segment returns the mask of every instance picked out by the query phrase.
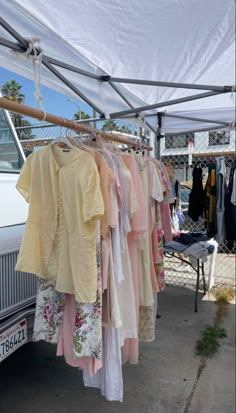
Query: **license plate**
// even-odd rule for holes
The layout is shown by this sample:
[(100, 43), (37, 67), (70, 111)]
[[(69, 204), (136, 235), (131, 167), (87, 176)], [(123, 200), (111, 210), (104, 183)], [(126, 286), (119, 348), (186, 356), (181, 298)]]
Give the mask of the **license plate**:
[(0, 334), (0, 362), (3, 360), (11, 354), (17, 349), (27, 342), (27, 324), (26, 319), (24, 319), (11, 327), (7, 330)]

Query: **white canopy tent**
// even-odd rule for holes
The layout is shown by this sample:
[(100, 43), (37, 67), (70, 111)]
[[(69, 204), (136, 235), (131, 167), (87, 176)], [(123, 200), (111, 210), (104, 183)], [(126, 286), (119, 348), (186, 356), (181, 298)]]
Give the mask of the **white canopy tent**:
[(40, 47), (43, 51), (43, 62), (41, 70), (41, 80), (42, 84), (73, 97), (78, 96), (94, 108), (103, 117), (135, 117), (141, 113), (152, 128), (156, 130), (158, 125), (157, 112), (164, 112), (161, 131), (165, 133), (173, 133), (210, 127), (226, 127), (235, 117), (234, 85), (235, 81), (235, 19), (234, 0), (149, 0), (145, 2), (140, 0), (83, 0), (79, 1), (33, 0), (0, 0), (0, 65), (26, 77), (34, 79), (32, 60), (24, 54), (29, 46), (28, 40), (38, 38)]

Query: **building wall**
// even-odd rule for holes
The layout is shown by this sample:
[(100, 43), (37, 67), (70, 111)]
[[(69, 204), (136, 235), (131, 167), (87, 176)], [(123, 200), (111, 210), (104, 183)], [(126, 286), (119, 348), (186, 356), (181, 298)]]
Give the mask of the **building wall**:
[[(235, 134), (235, 130), (233, 131), (229, 131), (230, 137), (230, 143), (222, 145), (209, 145), (209, 132), (196, 132), (194, 135), (194, 153), (199, 153), (203, 154), (204, 153), (217, 152), (222, 153), (230, 151), (235, 151), (236, 149), (235, 138), (236, 140)], [(188, 147), (170, 148), (166, 149), (165, 144), (166, 139), (165, 137), (161, 139), (161, 156), (169, 156), (167, 155), (176, 156), (181, 155), (188, 154)], [(174, 138), (178, 139), (178, 135)], [(180, 141), (181, 143), (181, 138)]]
[[(211, 158), (211, 153), (213, 154), (212, 159), (215, 159), (216, 153), (225, 156), (227, 169), (227, 174), (229, 172), (232, 161), (235, 156), (236, 143), (235, 140), (235, 131), (229, 131), (229, 143), (221, 145), (209, 145), (209, 132), (198, 132), (194, 134), (194, 143), (193, 154), (199, 154), (199, 157), (193, 157), (193, 164), (199, 161), (203, 170), (203, 180), (206, 181), (208, 174), (208, 165)], [(160, 147), (161, 159), (166, 163), (172, 161), (174, 173), (174, 178), (182, 182), (192, 180), (192, 167), (188, 165), (188, 147), (172, 148), (165, 148), (165, 140), (169, 138), (161, 138), (161, 149)], [(177, 136), (173, 138), (179, 139), (179, 143), (181, 146), (181, 138), (183, 144), (186, 144), (185, 136)]]

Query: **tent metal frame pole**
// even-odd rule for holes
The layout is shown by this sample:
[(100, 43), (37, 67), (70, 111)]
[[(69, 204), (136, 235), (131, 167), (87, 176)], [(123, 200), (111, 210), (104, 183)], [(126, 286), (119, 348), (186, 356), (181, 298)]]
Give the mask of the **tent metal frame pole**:
[(157, 114), (158, 122), (157, 138), (156, 143), (156, 149), (155, 154), (157, 159), (160, 160), (161, 156), (161, 142), (162, 134), (161, 136), (162, 120), (162, 113), (160, 112)]
[(50, 71), (59, 79), (69, 88), (84, 101), (101, 115), (103, 115), (103, 111), (99, 108), (88, 98), (80, 91), (65, 77), (49, 62), (45, 56), (42, 58), (42, 62), (45, 67)]
[(186, 116), (170, 114), (168, 113), (162, 112), (162, 115), (165, 117), (180, 119), (193, 121), (197, 121), (201, 122), (217, 124), (222, 125), (228, 126), (231, 123), (229, 122), (219, 121), (203, 118), (198, 118)]
[[(49, 59), (45, 56), (42, 57), (42, 62), (45, 67), (50, 71), (63, 83), (69, 88), (77, 95), (97, 112), (101, 115), (103, 115), (103, 111), (99, 108), (88, 98), (81, 92), (67, 79), (56, 69), (53, 66), (50, 62), (50, 57)], [(0, 16), (0, 25), (19, 42), (20, 46), (26, 50), (28, 49), (28, 42), (10, 25), (2, 18)]]
[(22, 52), (24, 53), (25, 52), (25, 48), (24, 48), (18, 44), (6, 39), (2, 37), (0, 37), (0, 45), (6, 47), (7, 47), (15, 51)]
[[(59, 79), (78, 96), (102, 116), (104, 116), (104, 115), (103, 111), (99, 108), (89, 99), (81, 92), (68, 80), (56, 69), (53, 66), (50, 62), (50, 58), (49, 61), (46, 56), (43, 56), (42, 61), (43, 65), (50, 71)], [(18, 45), (15, 46), (17, 47), (12, 50), (23, 51), (24, 53), (24, 49)], [(8, 44), (13, 42), (6, 41), (4, 45), (8, 47), (9, 47)], [(0, 40), (0, 44), (2, 44), (1, 41), (1, 37)]]
[(46, 56), (48, 61), (52, 64), (54, 65), (70, 71), (83, 75), (87, 77), (92, 78), (96, 80), (100, 81), (100, 76), (96, 75), (92, 73), (78, 68), (68, 64), (56, 59)]
[(178, 132), (172, 132), (174, 133), (168, 132), (162, 135), (162, 139), (163, 138), (167, 136), (175, 136), (182, 135), (190, 133), (204, 132), (209, 131), (217, 131), (219, 129), (228, 129), (227, 126), (219, 125), (221, 126), (217, 126), (205, 128), (191, 130), (187, 130)]
[[(99, 76), (60, 61), (49, 56), (43, 55), (42, 61), (45, 67), (49, 70), (68, 87), (77, 95), (103, 117), (104, 117), (103, 111), (97, 107), (94, 103), (81, 92), (54, 67), (54, 65), (94, 79), (100, 81), (109, 83), (120, 97), (124, 100), (131, 109), (110, 114), (110, 118), (112, 119), (126, 115), (132, 114), (165, 106), (167, 106), (216, 95), (222, 93), (235, 92), (235, 86), (225, 86), (192, 84), (175, 82), (168, 82), (147, 80), (143, 80), (123, 78), (118, 78), (107, 75)], [(178, 88), (205, 90), (210, 90), (210, 92), (196, 95), (192, 95), (187, 97), (173, 100), (152, 105), (146, 105), (142, 107), (134, 108), (133, 106), (120, 90), (112, 83), (124, 83), (156, 86)], [(0, 18), (0, 25), (19, 43), (15, 43), (1, 37), (0, 38), (0, 45), (7, 47), (22, 53), (28, 49), (28, 41), (21, 36), (12, 26), (1, 17)], [(146, 125), (155, 133), (157, 132), (150, 124), (146, 122)], [(148, 114), (144, 116), (156, 116), (154, 115)], [(217, 123), (222, 125), (222, 122)]]
[(130, 108), (133, 109), (133, 106), (127, 97), (125, 96), (124, 95), (119, 89), (118, 87), (111, 82), (108, 82), (109, 84), (116, 92), (122, 99), (124, 101), (125, 101)]
[(229, 93), (227, 92), (220, 92), (213, 91), (209, 92), (206, 92), (199, 94), (187, 96), (188, 97), (174, 99), (170, 101), (166, 101), (159, 103), (157, 103), (140, 107), (129, 110), (127, 110), (111, 113), (109, 117), (113, 118), (134, 113), (139, 113), (148, 110), (150, 110), (163, 107), (186, 102), (204, 98), (213, 96), (218, 95), (224, 93)]
[(199, 84), (192, 84), (176, 82), (155, 81), (149, 80), (142, 80), (126, 78), (121, 78), (110, 76), (102, 76), (101, 80), (106, 81), (110, 81), (116, 83), (121, 83), (136, 84), (150, 86), (168, 87), (173, 88), (195, 89), (202, 90), (209, 90), (221, 92), (232, 91), (232, 86), (205, 85)]
[[(130, 101), (129, 100), (119, 89), (118, 87), (111, 82), (108, 82), (110, 85), (122, 99), (126, 102), (128, 106), (132, 109), (134, 108)], [(147, 122), (146, 123), (146, 124), (150, 130), (152, 130), (156, 135), (156, 131), (154, 127)]]
[[(92, 78), (105, 82), (126, 83), (133, 84), (137, 84), (149, 86), (157, 86), (164, 87), (177, 88), (205, 90), (209, 90), (221, 92), (232, 91), (232, 86), (205, 85), (199, 84), (192, 84), (176, 82), (168, 82), (160, 81), (144, 80), (124, 78), (119, 78), (106, 75), (99, 76), (83, 70), (79, 69), (76, 67), (65, 63), (56, 59), (47, 56), (48, 61), (53, 64), (60, 67), (74, 72), (79, 73)], [(19, 42), (20, 45), (27, 49), (28, 47), (28, 42), (11, 26), (2, 18), (0, 16), (0, 25)], [(10, 47), (10, 42), (7, 46)]]
[(0, 24), (17, 42), (25, 48), (27, 49), (28, 48), (28, 44), (27, 40), (22, 37), (12, 26), (1, 17), (0, 18)]
[[(92, 78), (105, 82), (124, 83), (145, 85), (175, 88), (193, 89), (204, 90), (208, 90), (222, 92), (227, 92), (235, 91), (235, 86), (225, 86), (213, 85), (193, 84), (177, 82), (169, 82), (161, 81), (145, 80), (137, 79), (123, 78), (113, 77), (108, 75), (104, 75), (100, 76), (83, 70), (71, 65), (66, 64), (66, 63), (53, 58), (47, 56), (48, 61), (53, 64), (62, 68), (79, 73)], [(28, 49), (28, 42), (11, 26), (0, 16), (0, 25), (19, 42), (19, 44), (23, 46), (23, 48)], [(0, 44), (16, 49), (20, 51), (22, 50), (21, 46), (13, 43), (5, 43), (3, 38), (0, 38), (3, 41)]]

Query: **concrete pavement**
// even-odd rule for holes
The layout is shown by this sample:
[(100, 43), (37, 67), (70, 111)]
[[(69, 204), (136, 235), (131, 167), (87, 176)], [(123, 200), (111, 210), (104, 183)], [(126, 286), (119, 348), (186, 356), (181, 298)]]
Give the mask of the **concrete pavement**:
[[(55, 347), (42, 342), (25, 346), (0, 365), (0, 413), (150, 413), (183, 413), (185, 402), (190, 393), (196, 377), (200, 359), (194, 355), (195, 342), (207, 323), (213, 323), (217, 305), (211, 301), (200, 301), (199, 306), (199, 312), (194, 314), (194, 291), (183, 288), (169, 287), (159, 295), (159, 311), (162, 315), (157, 324), (157, 339), (153, 342), (140, 345), (140, 363), (136, 365), (125, 365), (123, 370), (124, 382), (124, 403), (105, 401), (98, 391), (94, 389), (84, 388), (81, 372), (66, 365), (63, 359), (55, 357)], [(233, 337), (230, 333), (224, 341), (221, 353), (209, 362), (201, 377), (194, 396), (190, 413), (234, 413), (233, 392), (232, 388), (233, 378)], [(232, 310), (226, 321), (226, 329), (232, 329)], [(225, 410), (226, 400), (230, 400), (227, 406), (229, 410)], [(216, 410), (216, 396), (219, 409)], [(213, 397), (216, 391), (217, 395)]]
[(231, 303), (228, 307), (228, 316), (225, 317), (222, 325), (225, 329), (227, 333), (227, 337), (220, 341), (222, 345), (216, 357), (208, 360), (205, 368), (201, 376), (192, 401), (189, 413), (197, 413), (201, 412), (212, 413), (235, 413), (235, 305)]

